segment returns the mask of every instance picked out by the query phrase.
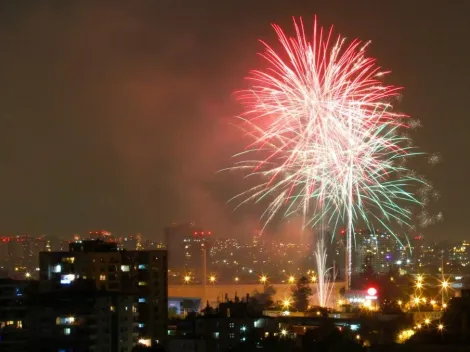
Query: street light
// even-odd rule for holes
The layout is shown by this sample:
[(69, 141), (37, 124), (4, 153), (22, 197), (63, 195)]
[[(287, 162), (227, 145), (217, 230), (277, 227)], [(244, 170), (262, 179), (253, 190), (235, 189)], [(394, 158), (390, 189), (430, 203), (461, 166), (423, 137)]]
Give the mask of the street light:
[(214, 284), (216, 280), (216, 277), (213, 275), (212, 274), (209, 278), (210, 283)]
[(294, 276), (290, 276), (288, 279), (288, 281), (291, 285), (292, 284), (295, 282), (295, 277)]
[(286, 329), (282, 329), (281, 331), (281, 335), (285, 337), (286, 336), (287, 336), (288, 331)]
[(260, 277), (260, 281), (262, 284), (266, 284), (268, 279), (267, 276), (263, 275)]
[(283, 305), (283, 307), (286, 311), (287, 310), (288, 310), (291, 304), (291, 302), (290, 298), (285, 299), (282, 303)]
[(184, 282), (187, 284), (188, 283), (191, 281), (191, 277), (188, 275), (187, 274), (184, 278)]

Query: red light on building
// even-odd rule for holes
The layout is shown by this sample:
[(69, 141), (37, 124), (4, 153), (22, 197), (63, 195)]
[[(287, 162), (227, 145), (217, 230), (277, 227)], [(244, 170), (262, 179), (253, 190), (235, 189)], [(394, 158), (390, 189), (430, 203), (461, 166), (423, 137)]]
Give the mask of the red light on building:
[(370, 296), (376, 296), (377, 294), (377, 289), (373, 287), (371, 287), (367, 289), (367, 294)]

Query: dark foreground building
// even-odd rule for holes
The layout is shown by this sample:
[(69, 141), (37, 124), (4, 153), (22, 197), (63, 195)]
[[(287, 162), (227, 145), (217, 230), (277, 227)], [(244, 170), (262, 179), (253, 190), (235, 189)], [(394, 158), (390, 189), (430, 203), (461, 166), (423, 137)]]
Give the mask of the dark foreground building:
[(164, 343), (167, 335), (168, 299), (168, 279), (167, 250), (134, 251), (118, 250), (117, 244), (98, 240), (78, 241), (70, 244), (69, 252), (40, 252), (40, 275), (41, 291), (45, 293), (60, 291), (65, 288), (70, 287), (81, 281), (92, 282), (95, 289), (124, 296), (135, 297), (136, 320), (138, 332), (138, 340), (149, 342), (153, 345)]
[(5, 352), (20, 352), (27, 351), (26, 347), (27, 331), (25, 328), (25, 321), (27, 310), (26, 300), (30, 287), (30, 281), (15, 280), (6, 278), (0, 280), (0, 351)]
[(25, 323), (29, 330), (27, 346), (29, 351), (47, 352), (51, 351), (64, 352), (109, 351), (130, 352), (138, 341), (138, 331), (136, 297), (92, 289), (70, 288), (55, 292), (36, 295), (29, 303), (28, 312)]

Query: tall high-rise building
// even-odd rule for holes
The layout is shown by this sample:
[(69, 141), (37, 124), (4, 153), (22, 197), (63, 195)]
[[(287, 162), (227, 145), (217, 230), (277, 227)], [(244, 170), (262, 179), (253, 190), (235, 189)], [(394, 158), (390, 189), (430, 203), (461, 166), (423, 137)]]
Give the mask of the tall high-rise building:
[(103, 230), (99, 230), (97, 231), (90, 231), (88, 234), (88, 238), (86, 239), (97, 240), (101, 240), (107, 242), (116, 242), (116, 240), (112, 234), (111, 232)]
[(57, 290), (64, 286), (72, 285), (81, 280), (92, 280), (96, 288), (105, 291), (134, 295), (138, 298), (137, 306), (138, 314), (139, 338), (146, 340), (150, 339), (155, 343), (164, 341), (167, 333), (168, 275), (167, 250), (119, 251), (116, 243), (97, 240), (86, 240), (74, 242), (70, 244), (69, 252), (40, 252), (40, 278), (42, 290)]
[(199, 280), (203, 280), (203, 274), (205, 265), (211, 244), (212, 232), (196, 227), (194, 223), (187, 223), (189, 224), (175, 225), (165, 228), (165, 242), (169, 257), (169, 266), (172, 271), (189, 271), (194, 272)]
[(365, 231), (356, 232), (355, 236), (356, 240), (355, 254), (353, 261), (354, 270), (357, 274), (363, 270), (365, 265), (371, 265), (375, 272), (386, 272), (400, 257), (400, 246), (398, 241), (391, 233), (382, 232), (384, 233)]

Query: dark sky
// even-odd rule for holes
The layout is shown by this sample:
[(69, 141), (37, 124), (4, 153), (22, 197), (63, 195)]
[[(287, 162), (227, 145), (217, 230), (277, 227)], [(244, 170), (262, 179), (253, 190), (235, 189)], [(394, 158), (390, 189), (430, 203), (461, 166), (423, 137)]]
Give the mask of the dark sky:
[(308, 0), (198, 0), (110, 1), (0, 1), (0, 74), (2, 85), (0, 97), (0, 232), (47, 233), (66, 236), (91, 229), (107, 229), (119, 235), (139, 231), (148, 237), (160, 236), (164, 225), (176, 221), (193, 220), (223, 237), (241, 236), (254, 227), (259, 214), (249, 207), (234, 213), (226, 200), (244, 187), (240, 176), (215, 172), (231, 164), (230, 155), (241, 148), (240, 134), (230, 123), (240, 108), (233, 98), (232, 91), (244, 87), (243, 77), (260, 63), (255, 53), (261, 49), (258, 38), (273, 42), (272, 21), (290, 29), (291, 16), (303, 16), (309, 21), (316, 13), (323, 26), (335, 24), (336, 30), (349, 38), (372, 40), (370, 52), (382, 66), (393, 71), (388, 82), (406, 87), (400, 109), (421, 120), (423, 127), (414, 133), (414, 142), (427, 152), (441, 152), (443, 163), (425, 172), (442, 196), (438, 206), (444, 211), (445, 222), (422, 231), (431, 237), (462, 238), (467, 234), (468, 218), (470, 127), (468, 108), (470, 98), (469, 77), (470, 1), (373, 0)]

